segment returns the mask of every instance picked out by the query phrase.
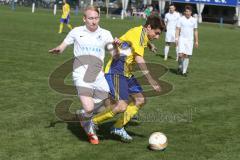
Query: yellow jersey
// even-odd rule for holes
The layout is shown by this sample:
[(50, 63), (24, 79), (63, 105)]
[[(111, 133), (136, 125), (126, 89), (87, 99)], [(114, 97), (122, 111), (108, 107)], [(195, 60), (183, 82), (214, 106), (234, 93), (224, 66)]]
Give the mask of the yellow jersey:
[[(123, 50), (124, 49), (128, 46), (126, 45), (130, 45), (131, 49), (129, 53), (122, 55), (120, 55), (120, 58), (116, 59), (110, 58), (110, 59), (105, 68), (105, 73), (108, 74), (118, 74), (123, 75), (127, 77), (131, 77), (132, 75), (132, 67), (135, 62), (135, 56), (144, 56), (144, 48), (146, 48), (149, 40), (147, 36), (146, 32), (143, 27), (144, 26), (141, 26), (130, 29), (124, 35), (119, 38), (122, 43)], [(120, 47), (120, 54), (121, 52), (121, 45)]]
[(70, 5), (67, 3), (65, 3), (62, 7), (62, 14), (61, 18), (64, 19), (65, 19), (69, 16), (70, 10)]

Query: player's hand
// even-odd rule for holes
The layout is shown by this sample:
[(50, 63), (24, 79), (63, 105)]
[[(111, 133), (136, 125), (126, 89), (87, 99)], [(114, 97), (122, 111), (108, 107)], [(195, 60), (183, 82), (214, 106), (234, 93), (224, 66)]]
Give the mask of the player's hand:
[(118, 46), (122, 45), (121, 44), (121, 41), (116, 37), (115, 36), (114, 43)]
[(198, 48), (199, 46), (198, 42), (195, 42), (195, 48)]
[(156, 53), (157, 52), (157, 48), (153, 43), (149, 43), (149, 48), (151, 52)]
[(160, 92), (161, 91), (161, 87), (160, 86), (155, 80), (150, 80), (152, 81), (149, 81), (151, 85), (155, 91)]
[(61, 49), (58, 47), (51, 49), (47, 52), (54, 54), (60, 54), (61, 53)]

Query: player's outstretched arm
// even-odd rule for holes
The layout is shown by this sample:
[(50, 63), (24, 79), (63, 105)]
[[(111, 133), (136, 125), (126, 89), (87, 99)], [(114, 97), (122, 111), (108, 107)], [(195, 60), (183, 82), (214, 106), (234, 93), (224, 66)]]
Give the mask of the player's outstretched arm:
[(194, 36), (195, 44), (195, 48), (198, 48), (199, 47), (198, 38), (198, 30), (196, 29), (194, 29)]
[(178, 44), (180, 32), (180, 28), (178, 27), (176, 27), (175, 38), (176, 47)]
[(145, 62), (144, 58), (140, 56), (136, 56), (135, 59), (135, 60), (137, 63), (139, 67), (142, 72), (146, 77), (151, 86), (153, 87), (155, 91), (159, 92), (161, 91), (161, 87), (160, 86), (157, 82), (157, 81), (154, 80), (151, 75), (149, 71)]
[(148, 41), (147, 45), (151, 52), (156, 53), (157, 52), (157, 48), (153, 43), (149, 42)]
[(66, 48), (68, 45), (66, 43), (62, 42), (60, 45), (54, 48), (49, 50), (48, 52), (54, 54), (59, 54), (63, 52)]
[(118, 59), (120, 56), (119, 49), (118, 48), (121, 44), (121, 42), (116, 36), (112, 43), (108, 43), (106, 46), (106, 48), (110, 53), (114, 59)]

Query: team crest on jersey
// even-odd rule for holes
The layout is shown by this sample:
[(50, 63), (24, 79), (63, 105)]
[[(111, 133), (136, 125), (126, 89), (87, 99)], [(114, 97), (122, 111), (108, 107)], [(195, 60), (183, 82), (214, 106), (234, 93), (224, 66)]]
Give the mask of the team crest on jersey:
[(97, 40), (101, 41), (102, 40), (102, 36), (100, 35), (98, 35), (97, 38)]

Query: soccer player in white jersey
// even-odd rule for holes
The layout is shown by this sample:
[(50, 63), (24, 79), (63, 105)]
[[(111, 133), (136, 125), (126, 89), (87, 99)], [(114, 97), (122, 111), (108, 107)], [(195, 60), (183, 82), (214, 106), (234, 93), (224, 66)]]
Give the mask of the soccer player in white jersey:
[[(86, 25), (77, 27), (70, 31), (69, 33), (61, 44), (55, 48), (48, 51), (51, 53), (58, 54), (64, 51), (68, 45), (74, 44), (74, 55), (73, 72), (72, 74), (74, 83), (77, 89), (79, 97), (83, 107), (84, 111), (82, 116), (87, 119), (91, 119), (93, 113), (94, 105), (94, 99), (102, 100), (108, 97), (109, 87), (107, 82), (104, 76), (103, 67), (103, 63), (105, 55), (105, 48), (108, 44), (112, 44), (113, 38), (110, 32), (104, 29), (100, 28), (99, 24), (100, 16), (99, 12), (97, 8), (93, 6), (88, 6), (84, 11), (84, 15), (83, 20)], [(81, 124), (88, 136), (90, 143), (94, 144), (98, 144), (99, 140), (94, 131), (93, 125), (89, 124), (92, 121), (81, 121)]]
[(182, 16), (179, 20), (177, 24), (176, 35), (176, 43), (178, 46), (178, 50), (179, 58), (178, 63), (179, 61), (178, 73), (180, 73), (184, 76), (187, 76), (187, 70), (189, 62), (189, 58), (192, 54), (193, 46), (194, 44), (195, 48), (198, 48), (198, 32), (197, 27), (198, 29), (197, 20), (191, 16), (192, 14), (192, 7), (187, 5), (184, 10), (184, 16)]
[[(176, 26), (177, 22), (179, 19), (180, 18), (180, 14), (176, 11), (176, 6), (175, 8), (174, 4), (170, 4), (169, 8), (169, 12), (165, 15), (165, 19), (164, 20), (167, 27), (167, 31), (166, 33), (165, 40), (166, 44), (164, 50), (164, 60), (167, 60), (170, 47), (170, 46), (174, 44), (175, 45), (175, 38)], [(177, 46), (174, 47), (176, 47), (176, 60), (177, 62), (178, 58)]]

